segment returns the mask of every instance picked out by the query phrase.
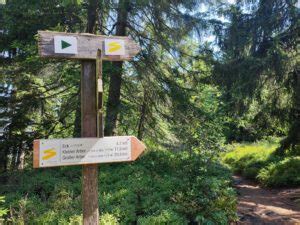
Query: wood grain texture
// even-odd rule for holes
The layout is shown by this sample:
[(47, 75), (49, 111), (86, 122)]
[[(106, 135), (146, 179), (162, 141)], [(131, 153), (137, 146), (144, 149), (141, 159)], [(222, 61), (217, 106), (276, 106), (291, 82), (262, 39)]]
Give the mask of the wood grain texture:
[(131, 137), (131, 161), (135, 161), (143, 152), (146, 148), (146, 147), (143, 142), (142, 142), (135, 137), (133, 137), (135, 136)]
[[(97, 123), (96, 96), (97, 92), (96, 87), (96, 65), (95, 60), (91, 61), (82, 61), (81, 86), (81, 112), (82, 117), (81, 136), (84, 137), (97, 137)], [(91, 225), (98, 224), (99, 218), (98, 195), (98, 164), (92, 164), (90, 165), (84, 165), (82, 168), (82, 193), (83, 215), (83, 225)]]
[(40, 146), (40, 141), (38, 140), (34, 140), (33, 147), (33, 168), (39, 168), (39, 162)]
[[(53, 58), (58, 58), (81, 59), (96, 59), (98, 49), (102, 49), (102, 59), (108, 61), (126, 61), (130, 60), (140, 51), (140, 47), (129, 37), (116, 36), (112, 36), (96, 35), (85, 33), (68, 33), (60, 32), (42, 31), (38, 31), (38, 48), (40, 57)], [(78, 54), (60, 54), (54, 52), (54, 36), (73, 36), (77, 38)], [(125, 55), (119, 56), (108, 56), (104, 54), (104, 39), (121, 39), (125, 41)]]

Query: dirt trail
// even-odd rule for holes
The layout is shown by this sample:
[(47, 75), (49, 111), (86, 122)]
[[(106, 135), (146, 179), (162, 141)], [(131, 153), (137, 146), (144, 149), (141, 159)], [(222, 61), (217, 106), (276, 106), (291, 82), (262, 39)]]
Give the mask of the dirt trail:
[(300, 203), (297, 204), (294, 200), (300, 197), (300, 188), (296, 189), (279, 189), (275, 190), (265, 189), (260, 187), (256, 184), (250, 181), (244, 179), (238, 176), (234, 176), (235, 183), (238, 193), (238, 214), (240, 221), (236, 224), (243, 225), (300, 225)]

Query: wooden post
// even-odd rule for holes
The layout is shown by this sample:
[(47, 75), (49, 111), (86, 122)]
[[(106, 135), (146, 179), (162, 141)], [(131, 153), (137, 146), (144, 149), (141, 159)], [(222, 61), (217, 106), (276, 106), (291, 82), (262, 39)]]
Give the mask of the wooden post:
[[(94, 60), (90, 61), (82, 61), (81, 85), (81, 89), (82, 129), (82, 137), (97, 137), (97, 104), (96, 95), (97, 93), (96, 86), (97, 88), (96, 81), (95, 61)], [(98, 225), (99, 221), (98, 196), (98, 164), (93, 164), (91, 165), (84, 165), (82, 171), (83, 175), (82, 192), (83, 216), (83, 225)]]

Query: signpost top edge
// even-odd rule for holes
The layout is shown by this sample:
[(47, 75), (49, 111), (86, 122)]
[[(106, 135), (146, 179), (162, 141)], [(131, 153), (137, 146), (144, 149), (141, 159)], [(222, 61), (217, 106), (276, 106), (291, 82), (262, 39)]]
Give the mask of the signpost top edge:
[(42, 141), (51, 141), (49, 140), (53, 141), (51, 140), (55, 141), (62, 140), (67, 140), (82, 139), (91, 139), (89, 140), (98, 139), (103, 139), (112, 138), (112, 139), (114, 138), (121, 137), (134, 138), (138, 140), (135, 136), (129, 135), (128, 136), (126, 135), (124, 136), (108, 136), (100, 138), (101, 137), (86, 137), (70, 138), (59, 138), (43, 139), (37, 139), (35, 140)]
[(72, 33), (64, 32), (50, 31), (46, 30), (46, 31), (39, 30), (38, 33), (39, 36), (43, 34), (61, 35), (62, 36), (82, 36), (99, 38), (100, 37), (106, 39), (120, 39), (129, 40), (127, 39), (134, 40), (129, 36), (113, 36), (99, 35), (88, 33), (78, 33), (80, 32)]

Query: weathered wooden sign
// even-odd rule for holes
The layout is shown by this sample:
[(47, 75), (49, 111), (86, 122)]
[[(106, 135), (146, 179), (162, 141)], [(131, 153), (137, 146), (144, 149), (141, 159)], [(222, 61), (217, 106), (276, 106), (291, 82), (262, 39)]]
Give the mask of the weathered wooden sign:
[(140, 47), (129, 37), (115, 36), (109, 36), (97, 35), (82, 33), (79, 34), (75, 33), (51, 32), (49, 31), (38, 31), (38, 44), (39, 54), (41, 57), (56, 58), (84, 59), (96, 59), (98, 49), (102, 50), (102, 60), (115, 61), (123, 61), (130, 60), (140, 51)]
[(121, 162), (132, 161), (136, 160), (140, 154), (144, 151), (145, 145), (135, 137), (131, 136), (114, 136), (116, 137), (93, 138), (46, 139), (34, 140), (34, 159), (33, 164), (34, 168), (45, 167), (65, 166), (70, 165), (95, 164), (96, 163)]

